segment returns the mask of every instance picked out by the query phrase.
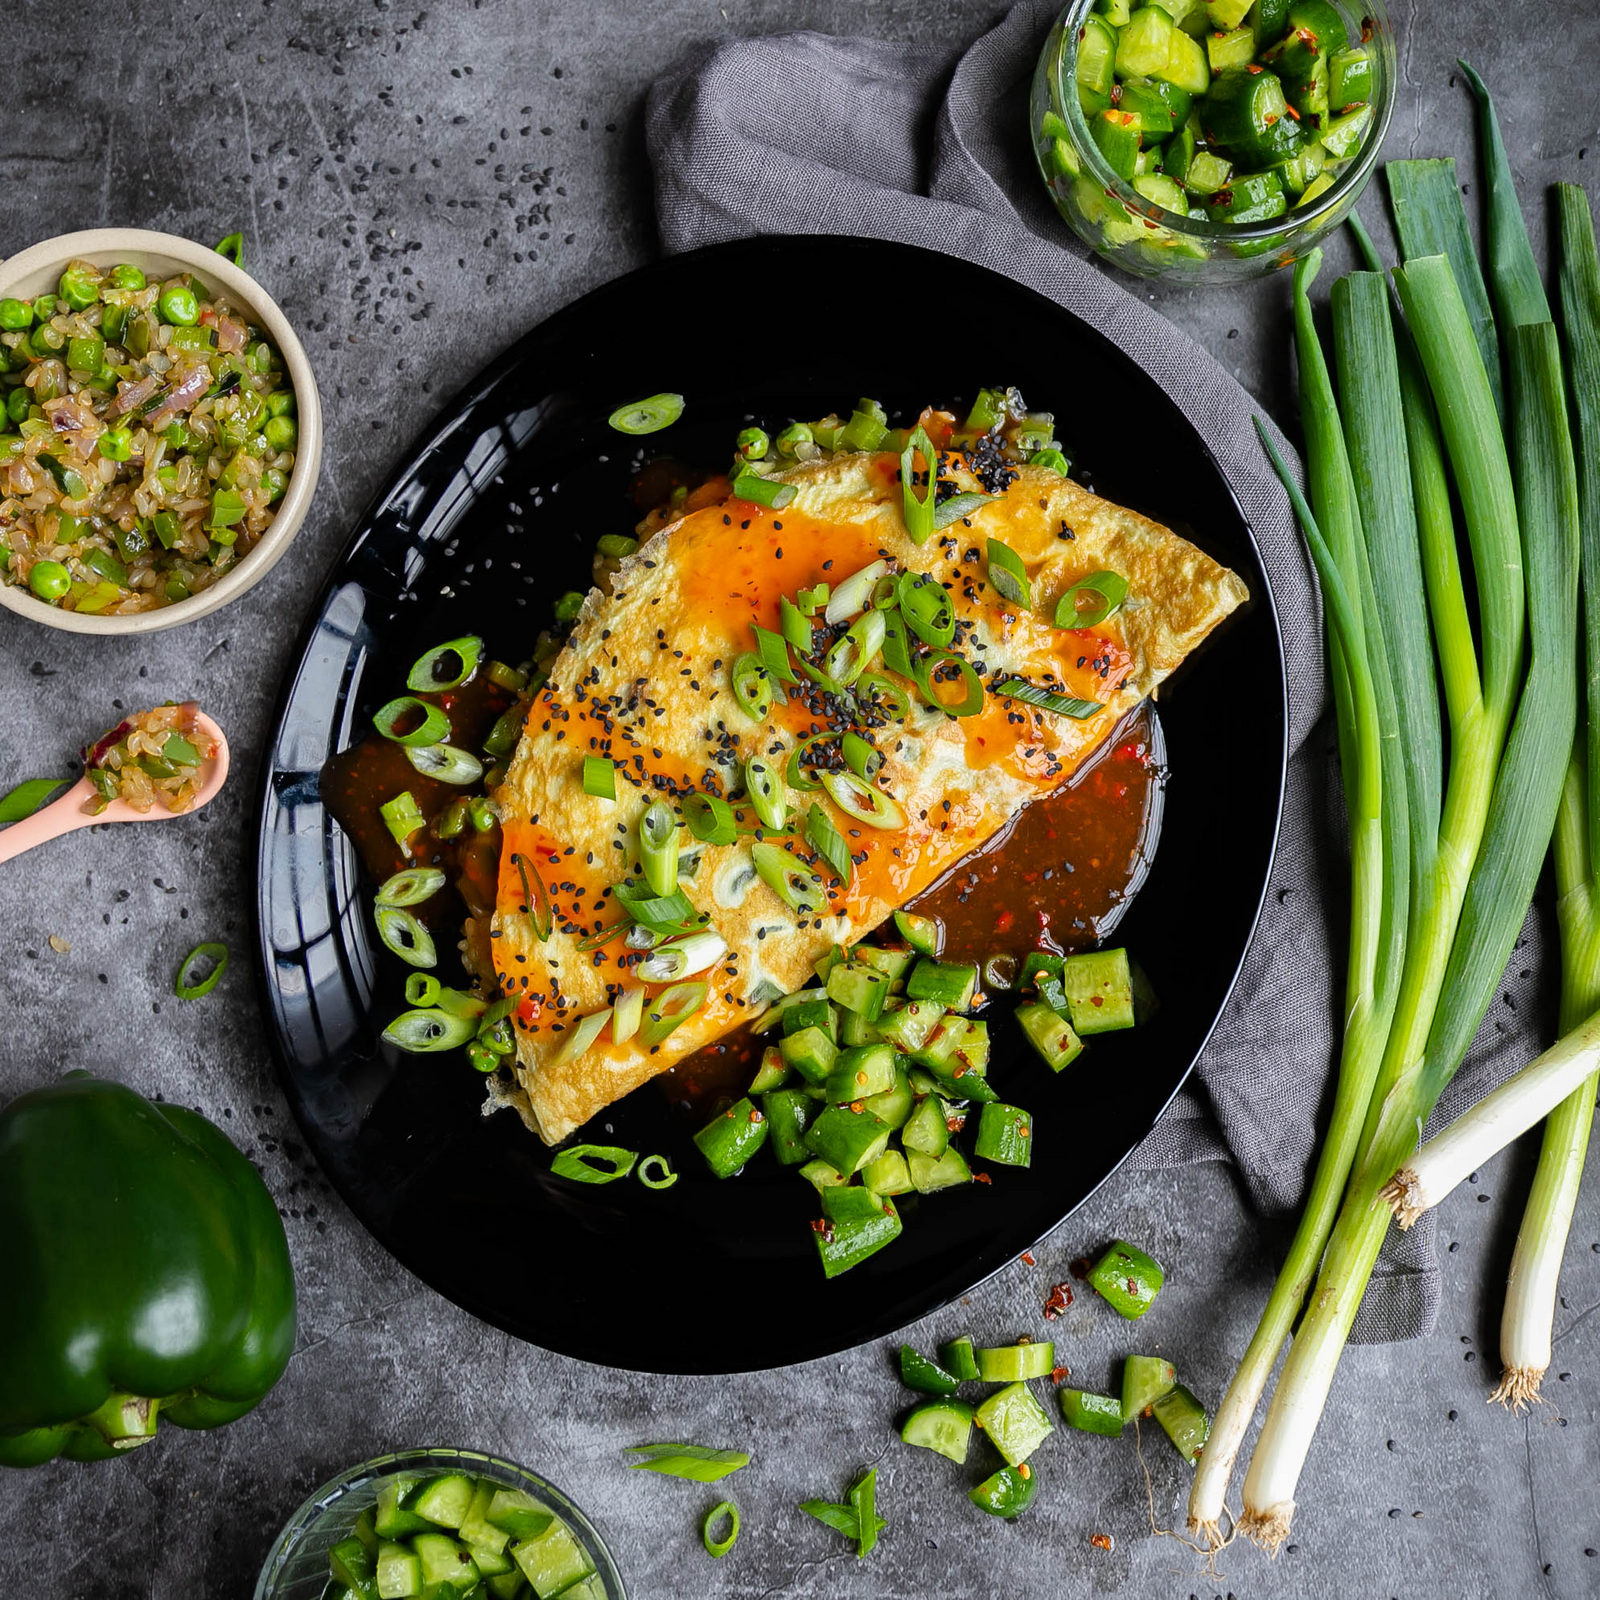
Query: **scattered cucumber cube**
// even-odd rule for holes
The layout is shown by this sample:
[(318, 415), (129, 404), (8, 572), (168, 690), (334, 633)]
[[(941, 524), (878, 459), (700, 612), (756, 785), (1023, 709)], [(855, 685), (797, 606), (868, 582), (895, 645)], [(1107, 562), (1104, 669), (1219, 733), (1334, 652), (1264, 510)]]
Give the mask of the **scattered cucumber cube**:
[(971, 1339), (964, 1335), (944, 1345), (940, 1352), (943, 1365), (958, 1381), (974, 1381), (978, 1379), (978, 1370), (975, 1351)]
[(1053, 1426), (1043, 1408), (1023, 1382), (1013, 1382), (990, 1396), (980, 1404), (974, 1417), (1008, 1465), (1015, 1467), (1024, 1462), (1053, 1430)]
[(1203, 1408), (1190, 1390), (1179, 1384), (1152, 1403), (1152, 1411), (1177, 1451), (1192, 1465), (1209, 1435), (1210, 1423)]
[(899, 1354), (899, 1368), (902, 1381), (909, 1387), (922, 1392), (942, 1397), (950, 1397), (957, 1393), (959, 1381), (955, 1375), (908, 1344), (902, 1343)]
[(907, 1417), (901, 1429), (901, 1438), (906, 1443), (931, 1450), (959, 1464), (966, 1461), (974, 1413), (970, 1405), (955, 1399), (940, 1399), (917, 1406)]
[(406, 1501), (406, 1508), (438, 1527), (457, 1529), (468, 1514), (475, 1491), (474, 1480), (463, 1474), (447, 1474), (425, 1481), (412, 1490)]
[(978, 1157), (1000, 1164), (1022, 1167), (1031, 1165), (1032, 1143), (1032, 1123), (1030, 1114), (1021, 1108), (996, 1101), (983, 1105), (974, 1151)]
[(1065, 1421), (1074, 1429), (1110, 1436), (1119, 1435), (1124, 1429), (1124, 1419), (1119, 1398), (1091, 1393), (1082, 1390), (1062, 1388), (1059, 1392), (1059, 1404)]
[(1009, 1346), (978, 1348), (975, 1353), (980, 1381), (1004, 1383), (1049, 1376), (1054, 1367), (1054, 1345), (1052, 1341), (1023, 1341)]
[(1131, 1320), (1143, 1316), (1164, 1285), (1164, 1272), (1158, 1262), (1146, 1252), (1122, 1240), (1114, 1242), (1091, 1270), (1089, 1280), (1092, 1287), (1121, 1315)]
[(1124, 1422), (1130, 1421), (1172, 1389), (1176, 1382), (1175, 1371), (1171, 1363), (1161, 1358), (1134, 1354), (1125, 1358), (1121, 1399), (1121, 1409)]

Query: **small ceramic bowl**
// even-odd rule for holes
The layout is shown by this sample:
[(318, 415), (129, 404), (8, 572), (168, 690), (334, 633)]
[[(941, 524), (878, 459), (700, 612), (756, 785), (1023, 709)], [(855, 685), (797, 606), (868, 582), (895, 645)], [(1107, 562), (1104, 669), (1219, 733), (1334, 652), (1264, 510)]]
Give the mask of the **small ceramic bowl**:
[(627, 1600), (624, 1583), (598, 1531), (581, 1510), (558, 1489), (525, 1467), (479, 1452), (443, 1447), (405, 1449), (352, 1466), (315, 1492), (290, 1519), (277, 1538), (262, 1569), (255, 1590), (255, 1600), (319, 1600), (330, 1579), (328, 1550), (350, 1533), (359, 1514), (375, 1503), (383, 1479), (402, 1472), (424, 1477), (430, 1473), (459, 1472), (492, 1479), (528, 1493), (559, 1515), (588, 1554), (596, 1571), (573, 1591), (589, 1600)]
[(72, 632), (102, 635), (147, 634), (196, 620), (238, 599), (271, 569), (291, 543), (311, 504), (320, 465), (323, 432), (320, 403), (309, 361), (289, 322), (262, 286), (237, 266), (206, 246), (172, 235), (147, 230), (112, 228), (79, 232), (48, 239), (0, 262), (0, 298), (32, 299), (55, 290), (63, 269), (76, 258), (107, 268), (123, 261), (138, 267), (153, 280), (191, 271), (209, 286), (218, 286), (279, 351), (295, 397), (298, 432), (295, 466), (273, 521), (254, 548), (218, 581), (186, 599), (153, 610), (127, 615), (83, 615), (42, 602), (24, 587), (0, 583), (0, 605), (35, 622)]

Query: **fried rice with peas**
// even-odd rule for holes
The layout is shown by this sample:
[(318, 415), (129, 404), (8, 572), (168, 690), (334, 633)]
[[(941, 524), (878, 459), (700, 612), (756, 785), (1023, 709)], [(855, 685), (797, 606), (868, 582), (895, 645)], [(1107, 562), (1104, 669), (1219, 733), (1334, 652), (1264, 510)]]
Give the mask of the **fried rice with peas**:
[(29, 589), (41, 602), (87, 614), (124, 615), (155, 609), (199, 593), (248, 555), (270, 525), (294, 467), (298, 440), (294, 396), (278, 352), (234, 305), (189, 273), (157, 283), (129, 264), (104, 269), (76, 260), (62, 273), (57, 294), (0, 302), (0, 582)]

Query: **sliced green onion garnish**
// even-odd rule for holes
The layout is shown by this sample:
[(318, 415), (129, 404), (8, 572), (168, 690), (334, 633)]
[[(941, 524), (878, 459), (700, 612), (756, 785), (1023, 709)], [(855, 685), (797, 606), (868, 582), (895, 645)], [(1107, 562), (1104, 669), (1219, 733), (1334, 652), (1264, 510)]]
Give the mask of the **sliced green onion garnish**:
[(679, 855), (678, 823), (673, 811), (665, 802), (658, 800), (650, 804), (640, 818), (638, 826), (638, 844), (642, 868), (647, 883), (654, 894), (664, 896), (672, 894), (677, 888)]
[(753, 756), (745, 763), (745, 784), (751, 806), (766, 828), (782, 829), (787, 823), (788, 804), (785, 778), (763, 757)]
[(674, 393), (662, 393), (621, 406), (611, 413), (607, 420), (610, 427), (619, 432), (632, 436), (646, 435), (664, 429), (674, 423), (682, 416), (685, 407), (684, 396)]
[(997, 426), (1008, 414), (1006, 390), (981, 388), (963, 425), (962, 431), (966, 433), (985, 434)]
[(805, 827), (806, 838), (835, 872), (845, 887), (849, 887), (853, 877), (853, 864), (848, 844), (820, 805), (814, 804), (808, 809)]
[[(970, 662), (956, 652), (935, 650), (920, 657), (913, 663), (913, 675), (920, 691), (929, 704), (951, 715), (961, 717), (975, 715), (981, 710), (983, 702), (983, 686)], [(946, 702), (937, 692), (938, 670), (947, 664), (953, 665), (959, 673), (965, 691), (962, 701)]]
[(457, 687), (471, 677), (479, 664), (483, 648), (483, 640), (476, 636), (464, 636), (435, 647), (427, 652), (414, 663), (406, 677), (406, 688), (415, 691), (431, 691)]
[(884, 665), (890, 670), (906, 677), (913, 675), (908, 626), (897, 607), (885, 610), (885, 634), (882, 652)]
[(897, 720), (903, 720), (909, 715), (911, 704), (909, 697), (900, 686), (884, 675), (874, 672), (866, 672), (856, 681), (855, 690), (858, 700), (863, 700), (875, 710)]
[(383, 1032), (383, 1040), (411, 1053), (431, 1053), (459, 1048), (474, 1039), (477, 1024), (471, 1019), (454, 1016), (441, 1009), (412, 1009), (397, 1016)]
[(813, 647), (813, 626), (807, 615), (785, 596), (780, 598), (780, 634), (797, 651), (803, 655), (809, 655)]
[[(635, 1172), (637, 1179), (647, 1188), (658, 1190), (669, 1188), (678, 1181), (678, 1175), (671, 1167), (666, 1157), (659, 1154), (651, 1154), (642, 1158)], [(660, 1175), (655, 1175), (658, 1168)]]
[(841, 739), (841, 751), (847, 766), (860, 777), (869, 781), (874, 778), (883, 765), (884, 756), (870, 742), (854, 732), (846, 732)]
[(551, 1174), (580, 1182), (595, 1184), (604, 1184), (626, 1177), (634, 1168), (638, 1154), (622, 1147), (587, 1144), (581, 1144), (557, 1153), (551, 1163)]
[(386, 948), (413, 966), (430, 968), (436, 965), (437, 955), (433, 937), (412, 911), (400, 906), (379, 904), (375, 909), (375, 919), (380, 937)]
[(9, 824), (32, 816), (53, 798), (57, 792), (73, 781), (69, 779), (36, 779), (26, 781), (11, 789), (0, 801), (0, 824)]
[(707, 1483), (716, 1481), (749, 1464), (751, 1457), (745, 1453), (680, 1443), (656, 1443), (627, 1448), (624, 1454), (640, 1454), (644, 1459), (629, 1463), (631, 1470), (649, 1470), (693, 1481)]
[(1032, 602), (1031, 584), (1023, 561), (1008, 545), (997, 539), (989, 538), (986, 545), (989, 583), (1006, 600), (1025, 608), (1031, 608)]
[(864, 670), (881, 653), (886, 631), (885, 613), (874, 610), (865, 612), (831, 648), (825, 660), (825, 669), (828, 676), (843, 688), (856, 681)]
[(407, 759), (419, 773), (439, 781), (459, 786), (475, 785), (483, 776), (484, 770), (483, 762), (469, 752), (448, 744), (437, 743), (424, 746), (405, 745)]
[(886, 574), (876, 581), (868, 598), (868, 608), (874, 610), (887, 610), (895, 606), (898, 580), (895, 574)]
[(557, 1063), (564, 1063), (578, 1059), (585, 1054), (598, 1038), (611, 1018), (612, 1013), (609, 1008), (584, 1016), (571, 1028), (559, 1051), (553, 1059)]
[(780, 510), (788, 506), (796, 497), (797, 491), (795, 486), (761, 476), (752, 470), (746, 469), (739, 472), (732, 480), (732, 492), (735, 497), (774, 510)]
[(758, 722), (766, 720), (772, 710), (773, 694), (771, 681), (763, 669), (761, 659), (753, 653), (745, 653), (736, 658), (731, 669), (731, 685), (736, 701), (747, 716)]
[(567, 591), (557, 599), (552, 608), (555, 620), (559, 623), (564, 624), (575, 620), (581, 611), (585, 600), (585, 594), (579, 591)]
[(942, 502), (936, 507), (934, 519), (936, 529), (941, 530), (969, 517), (984, 505), (994, 502), (1001, 497), (971, 492), (964, 492), (953, 496)]
[(802, 916), (814, 915), (824, 909), (826, 902), (819, 877), (786, 849), (766, 842), (758, 842), (752, 846), (752, 858), (757, 871), (762, 879), (785, 904)]
[(1080, 720), (1087, 719), (1104, 708), (1103, 703), (1073, 698), (1039, 687), (1019, 678), (1006, 678), (994, 684), (994, 692), (1063, 715)]
[[(447, 738), (451, 730), (450, 719), (441, 708), (411, 696), (402, 696), (385, 704), (374, 714), (373, 721), (378, 732), (386, 739), (406, 746), (423, 746), (436, 744)], [(401, 723), (421, 718), (404, 732), (399, 731)]]
[(825, 605), (824, 619), (831, 626), (847, 621), (867, 609), (874, 586), (889, 570), (888, 561), (878, 560), (848, 576), (833, 589)]
[(606, 534), (600, 536), (596, 543), (596, 551), (603, 558), (624, 559), (636, 553), (639, 543), (638, 539), (622, 535)]
[(473, 1022), (475, 1029), (478, 1021), (488, 1009), (487, 1002), (473, 994), (441, 985), (434, 1003), (441, 1011), (452, 1017)]
[[(714, 1558), (722, 1558), (732, 1549), (740, 1533), (740, 1515), (737, 1505), (730, 1500), (721, 1502), (709, 1510), (703, 1519), (701, 1532), (705, 1549)], [(728, 1523), (728, 1530), (725, 1538), (714, 1538), (713, 1531), (714, 1526), (725, 1518)]]
[(518, 873), (524, 892), (521, 913), (528, 917), (534, 933), (541, 943), (548, 941), (553, 928), (553, 909), (547, 890), (535, 864), (520, 853), (513, 853), (512, 861)]
[(800, 452), (801, 447), (812, 445), (814, 441), (812, 429), (805, 423), (795, 422), (786, 426), (775, 436), (773, 443), (779, 453), (791, 457), (797, 456)]
[[(932, 443), (923, 427), (919, 424), (907, 440), (900, 459), (903, 516), (908, 536), (918, 545), (924, 544), (934, 531), (934, 511), (937, 491), (938, 459)], [(915, 460), (919, 451), (926, 469), (926, 489), (921, 496), (917, 495), (915, 484)]]
[(796, 599), (797, 608), (806, 616), (814, 616), (818, 610), (826, 606), (830, 596), (830, 585), (825, 582), (812, 587), (800, 590)]
[(1053, 470), (1063, 477), (1069, 475), (1070, 463), (1059, 448), (1047, 447), (1035, 451), (1028, 459), (1028, 464)]
[(921, 573), (906, 573), (899, 578), (897, 586), (898, 611), (913, 633), (926, 644), (937, 647), (949, 646), (954, 637), (956, 620), (953, 600), (941, 583)]
[(765, 458), (771, 446), (771, 438), (763, 428), (751, 426), (741, 430), (735, 438), (735, 447), (739, 455), (748, 461), (757, 461)]
[(577, 943), (576, 948), (581, 952), (589, 952), (601, 948), (627, 932), (633, 924), (631, 918), (600, 929)]
[(243, 243), (241, 232), (235, 232), (226, 236), (214, 247), (216, 253), (229, 260), (237, 266), (242, 266)]
[(590, 755), (583, 759), (582, 787), (585, 794), (611, 801), (616, 800), (615, 766), (612, 758)]
[(498, 686), (513, 693), (519, 693), (527, 686), (528, 678), (525, 672), (498, 661), (491, 661), (486, 670), (490, 680)]
[(638, 1031), (641, 1022), (646, 991), (641, 987), (626, 988), (614, 1003), (612, 1009), (612, 1036), (615, 1043), (620, 1044), (628, 1043)]
[(786, 765), (785, 778), (789, 787), (804, 791), (816, 790), (819, 786), (818, 781), (807, 773), (807, 767), (817, 765), (807, 759), (807, 753), (812, 747), (833, 742), (839, 737), (832, 730), (809, 736), (800, 742), (792, 752)]
[(500, 1064), (500, 1056), (480, 1039), (475, 1038), (468, 1041), (465, 1048), (469, 1064), (478, 1072), (486, 1074), (496, 1071)]
[(698, 980), (674, 984), (649, 1002), (638, 1037), (646, 1048), (653, 1048), (666, 1040), (674, 1030), (702, 1007), (708, 992), (708, 984)]
[(436, 867), (403, 869), (390, 877), (379, 887), (375, 898), (378, 905), (406, 907), (421, 903), (442, 888), (447, 881), (445, 873)]
[[(483, 748), (489, 755), (500, 756), (512, 751), (520, 737), (527, 714), (527, 707), (520, 703), (511, 707), (498, 718), (483, 742)], [(407, 740), (414, 743), (428, 742), (420, 740)]]
[(673, 983), (704, 971), (715, 963), (726, 953), (727, 945), (720, 935), (710, 931), (702, 931), (656, 947), (636, 969), (637, 975), (648, 983)]
[(219, 942), (205, 942), (192, 949), (182, 962), (175, 978), (174, 995), (181, 1000), (196, 1000), (210, 993), (222, 976), (228, 962), (228, 950), (226, 944)]
[(1090, 574), (1075, 584), (1060, 598), (1054, 619), (1055, 627), (1069, 629), (1095, 626), (1107, 620), (1121, 608), (1127, 593), (1127, 580), (1115, 572), (1101, 571)]
[(907, 826), (905, 812), (894, 799), (848, 771), (832, 771), (822, 774), (822, 787), (840, 809), (860, 821), (878, 829), (898, 829)]
[(696, 792), (685, 797), (681, 804), (685, 821), (692, 835), (701, 842), (716, 845), (729, 845), (737, 838), (736, 818), (733, 808), (721, 798)]
[(841, 431), (840, 444), (843, 449), (854, 451), (874, 451), (880, 448), (888, 431), (886, 412), (880, 403), (870, 398), (862, 398)]
[(404, 988), (404, 994), (408, 1005), (425, 1008), (435, 1005), (440, 995), (441, 987), (438, 979), (430, 974), (422, 972), (413, 972), (407, 976)]
[(787, 642), (783, 636), (757, 625), (751, 625), (757, 641), (757, 648), (761, 666), (772, 677), (783, 683), (789, 684), (798, 682), (798, 678), (790, 663)]
[(380, 805), (379, 812), (396, 843), (403, 847), (415, 832), (425, 826), (426, 820), (412, 794), (407, 789)]
[(707, 920), (680, 889), (666, 896), (654, 896), (645, 885), (623, 884), (613, 888), (613, 898), (637, 923), (654, 932), (668, 936), (694, 931)]

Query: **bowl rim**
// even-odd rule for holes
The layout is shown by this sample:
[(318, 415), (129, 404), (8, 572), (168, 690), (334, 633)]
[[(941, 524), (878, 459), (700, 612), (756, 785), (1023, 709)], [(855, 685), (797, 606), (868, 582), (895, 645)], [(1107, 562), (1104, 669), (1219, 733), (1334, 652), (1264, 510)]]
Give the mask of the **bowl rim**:
[[(1077, 95), (1066, 97), (1060, 111), (1073, 137), (1075, 151), (1097, 181), (1132, 212), (1172, 232), (1216, 243), (1258, 243), (1289, 234), (1302, 235), (1314, 231), (1356, 198), (1370, 178), (1387, 135), (1397, 97), (1395, 36), (1383, 0), (1362, 0), (1358, 7), (1345, 0), (1340, 9), (1355, 9), (1370, 26), (1382, 60), (1381, 94), (1374, 104), (1376, 116), (1359, 149), (1326, 192), (1307, 209), (1292, 208), (1281, 217), (1250, 224), (1219, 223), (1191, 218), (1150, 201), (1110, 167), (1093, 138)], [(1075, 61), (1077, 42), (1075, 27), (1095, 7), (1095, 0), (1068, 0), (1054, 25), (1061, 33), (1061, 51), (1070, 47)], [(1037, 68), (1041, 74), (1051, 71), (1049, 37)], [(1038, 131), (1029, 127), (1036, 158), (1040, 160)]]
[(118, 616), (82, 615), (47, 605), (16, 584), (0, 584), (0, 605), (20, 616), (60, 631), (101, 636), (144, 635), (200, 619), (231, 603), (264, 578), (290, 545), (310, 509), (320, 469), (323, 441), (320, 397), (311, 364), (289, 320), (264, 286), (231, 261), (193, 240), (153, 230), (115, 227), (79, 231), (46, 239), (0, 261), (0, 295), (10, 294), (15, 284), (37, 273), (62, 268), (73, 259), (86, 259), (101, 267), (135, 255), (177, 264), (179, 270), (207, 275), (263, 327), (281, 355), (295, 397), (299, 435), (296, 464), (275, 518), (255, 547), (221, 579), (191, 597), (150, 611)]
[(357, 1488), (415, 1466), (430, 1463), (458, 1465), (487, 1475), (504, 1474), (507, 1482), (532, 1486), (535, 1493), (552, 1499), (564, 1520), (572, 1522), (596, 1561), (596, 1568), (613, 1600), (628, 1600), (625, 1582), (605, 1540), (587, 1513), (561, 1488), (533, 1469), (487, 1450), (448, 1445), (404, 1446), (360, 1461), (334, 1475), (306, 1497), (283, 1523), (262, 1563), (253, 1592), (254, 1600), (276, 1600), (275, 1584), (287, 1562), (314, 1528), (322, 1512)]

